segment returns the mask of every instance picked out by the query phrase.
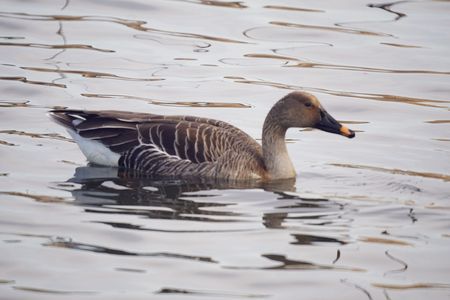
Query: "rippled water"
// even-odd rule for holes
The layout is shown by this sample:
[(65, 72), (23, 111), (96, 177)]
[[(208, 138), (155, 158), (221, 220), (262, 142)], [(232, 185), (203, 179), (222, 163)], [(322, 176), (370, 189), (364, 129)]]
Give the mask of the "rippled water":
[[(446, 1), (400, 1), (391, 3), (363, 1), (205, 1), (201, 0), (109, 1), (31, 1), (3, 0), (0, 5), (0, 206), (0, 298), (7, 299), (210, 299), (220, 298), (327, 299), (450, 299), (450, 121), (449, 116), (450, 96), (450, 3)], [(115, 169), (87, 166), (84, 157), (62, 128), (50, 122), (45, 113), (53, 107), (124, 110), (165, 114), (187, 114), (220, 119), (233, 123), (259, 140), (264, 116), (275, 101), (293, 89), (315, 93), (330, 113), (358, 132), (353, 141), (318, 131), (289, 130), (287, 145), (298, 173), (296, 182), (286, 181), (259, 186), (231, 186), (203, 183), (163, 182), (122, 178)]]

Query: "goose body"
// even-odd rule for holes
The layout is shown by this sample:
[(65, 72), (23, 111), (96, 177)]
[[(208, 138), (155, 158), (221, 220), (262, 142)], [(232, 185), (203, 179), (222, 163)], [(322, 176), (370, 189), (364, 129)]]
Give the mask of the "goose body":
[(315, 127), (327, 131), (353, 137), (354, 133), (334, 120), (321, 106), (315, 96), (301, 92), (293, 92), (278, 101), (269, 112), (264, 123), (262, 146), (247, 134), (229, 123), (212, 119), (189, 116), (167, 116), (152, 114), (111, 111), (55, 110), (48, 112), (52, 119), (66, 128), (89, 161), (95, 164), (118, 167), (138, 176), (181, 178), (196, 177), (234, 180), (247, 179), (259, 179), (266, 180), (296, 177), (296, 173), (288, 154), (284, 139), (286, 130), (291, 127)]

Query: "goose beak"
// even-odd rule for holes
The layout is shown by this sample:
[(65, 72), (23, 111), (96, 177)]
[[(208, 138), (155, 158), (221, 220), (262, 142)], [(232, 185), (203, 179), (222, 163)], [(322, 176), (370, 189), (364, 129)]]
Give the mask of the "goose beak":
[(355, 137), (355, 133), (351, 130), (337, 121), (329, 114), (325, 110), (321, 109), (320, 112), (320, 117), (321, 115), (320, 121), (316, 124), (315, 128), (328, 132), (338, 134), (351, 138)]

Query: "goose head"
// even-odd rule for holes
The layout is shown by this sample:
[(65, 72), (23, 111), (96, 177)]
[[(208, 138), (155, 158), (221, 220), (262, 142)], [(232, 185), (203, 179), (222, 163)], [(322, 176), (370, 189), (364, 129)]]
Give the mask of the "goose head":
[(318, 100), (314, 95), (304, 92), (295, 91), (287, 95), (277, 102), (272, 109), (271, 113), (276, 116), (278, 125), (284, 130), (294, 127), (300, 128), (307, 127), (316, 128), (328, 132), (342, 135), (349, 138), (353, 138), (356, 134), (351, 130), (334, 119), (322, 106)]

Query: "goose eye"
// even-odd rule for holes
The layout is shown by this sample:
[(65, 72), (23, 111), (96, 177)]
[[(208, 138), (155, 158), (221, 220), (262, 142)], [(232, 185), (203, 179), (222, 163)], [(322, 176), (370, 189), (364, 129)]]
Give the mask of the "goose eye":
[(306, 102), (305, 105), (307, 107), (311, 107), (312, 105), (312, 103), (308, 102)]

